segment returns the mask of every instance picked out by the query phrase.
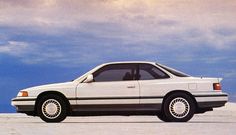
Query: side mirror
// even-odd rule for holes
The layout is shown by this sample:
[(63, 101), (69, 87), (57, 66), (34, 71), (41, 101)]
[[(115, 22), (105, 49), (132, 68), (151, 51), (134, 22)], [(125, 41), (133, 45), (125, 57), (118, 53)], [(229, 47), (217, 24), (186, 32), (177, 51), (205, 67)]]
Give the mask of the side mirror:
[(86, 83), (90, 83), (94, 81), (93, 76), (92, 74), (89, 74), (84, 82)]

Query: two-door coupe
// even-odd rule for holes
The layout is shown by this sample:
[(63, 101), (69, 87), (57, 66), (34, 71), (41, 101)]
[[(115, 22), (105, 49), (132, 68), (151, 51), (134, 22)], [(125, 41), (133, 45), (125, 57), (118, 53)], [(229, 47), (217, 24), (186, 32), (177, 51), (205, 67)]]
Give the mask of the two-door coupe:
[(16, 98), (12, 99), (12, 105), (15, 106), (18, 112), (25, 113), (29, 115), (38, 116), (43, 120), (47, 122), (62, 122), (67, 116), (90, 115), (157, 115), (162, 120), (168, 122), (185, 122), (191, 119), (195, 113), (202, 113), (213, 110), (214, 107), (219, 107), (224, 106), (228, 99), (227, 94), (222, 92), (220, 82), (222, 78), (211, 78), (193, 77), (169, 67), (154, 62), (136, 61), (129, 62), (115, 62), (103, 64), (98, 66), (76, 79), (70, 82), (52, 84), (33, 87), (21, 90), (18, 94)]

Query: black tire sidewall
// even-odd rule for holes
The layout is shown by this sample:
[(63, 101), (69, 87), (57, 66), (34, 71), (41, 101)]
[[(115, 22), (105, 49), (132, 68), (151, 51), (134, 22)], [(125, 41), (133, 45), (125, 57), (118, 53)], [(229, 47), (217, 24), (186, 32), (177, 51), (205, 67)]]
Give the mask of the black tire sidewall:
[(158, 112), (157, 115), (158, 118), (164, 122), (171, 122), (169, 120), (163, 112)]
[[(175, 93), (173, 94), (172, 94), (169, 96), (167, 98), (164, 102), (164, 114), (169, 122), (186, 122), (190, 120), (193, 116), (195, 112), (195, 107), (196, 109), (194, 102), (194, 100), (188, 95), (184, 93)], [(169, 105), (173, 99), (177, 98), (179, 97), (184, 98), (189, 104), (190, 105), (190, 109), (189, 112), (185, 117), (181, 118), (177, 118), (173, 116), (172, 115), (169, 109)]]
[[(66, 105), (65, 101), (61, 97), (57, 95), (49, 94), (50, 95), (46, 95), (39, 99), (39, 101), (37, 107), (37, 112), (39, 116), (43, 121), (48, 122), (59, 122), (63, 121), (66, 117), (67, 114), (66, 109), (67, 111), (66, 106)], [(44, 116), (43, 112), (42, 111), (42, 106), (45, 101), (49, 99), (53, 99), (56, 100), (60, 103), (61, 107), (61, 113), (54, 119), (50, 119)]]

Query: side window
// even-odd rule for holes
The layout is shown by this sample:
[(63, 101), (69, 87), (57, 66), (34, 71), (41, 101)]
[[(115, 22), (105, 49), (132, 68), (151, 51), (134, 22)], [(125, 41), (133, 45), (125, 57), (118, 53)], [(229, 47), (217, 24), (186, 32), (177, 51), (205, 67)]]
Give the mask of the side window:
[(139, 67), (139, 72), (138, 79), (141, 80), (147, 80), (160, 79), (169, 78), (169, 76), (165, 73), (156, 67), (152, 65), (148, 64), (140, 64)]
[(93, 74), (94, 76), (94, 81), (97, 82), (114, 81), (121, 81), (134, 80), (135, 69), (135, 65), (129, 64), (112, 64), (114, 65), (110, 65), (103, 67), (97, 71)]

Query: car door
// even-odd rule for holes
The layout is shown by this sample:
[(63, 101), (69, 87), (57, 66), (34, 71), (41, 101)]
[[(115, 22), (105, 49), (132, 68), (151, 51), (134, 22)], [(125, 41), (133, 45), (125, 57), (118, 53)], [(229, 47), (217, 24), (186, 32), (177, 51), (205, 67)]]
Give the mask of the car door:
[(162, 70), (151, 64), (139, 64), (138, 73), (138, 80), (140, 87), (140, 104), (155, 104), (162, 103), (163, 97), (168, 89), (168, 87), (169, 75), (162, 71)]
[(136, 66), (133, 64), (114, 64), (110, 65), (107, 65), (99, 69), (93, 73), (92, 73), (94, 80), (93, 82), (87, 83), (80, 83), (77, 87), (77, 104), (82, 105), (86, 104), (93, 105), (106, 105), (111, 104), (109, 105), (124, 104), (138, 104), (139, 102), (139, 85), (137, 81), (135, 78), (136, 70)]

